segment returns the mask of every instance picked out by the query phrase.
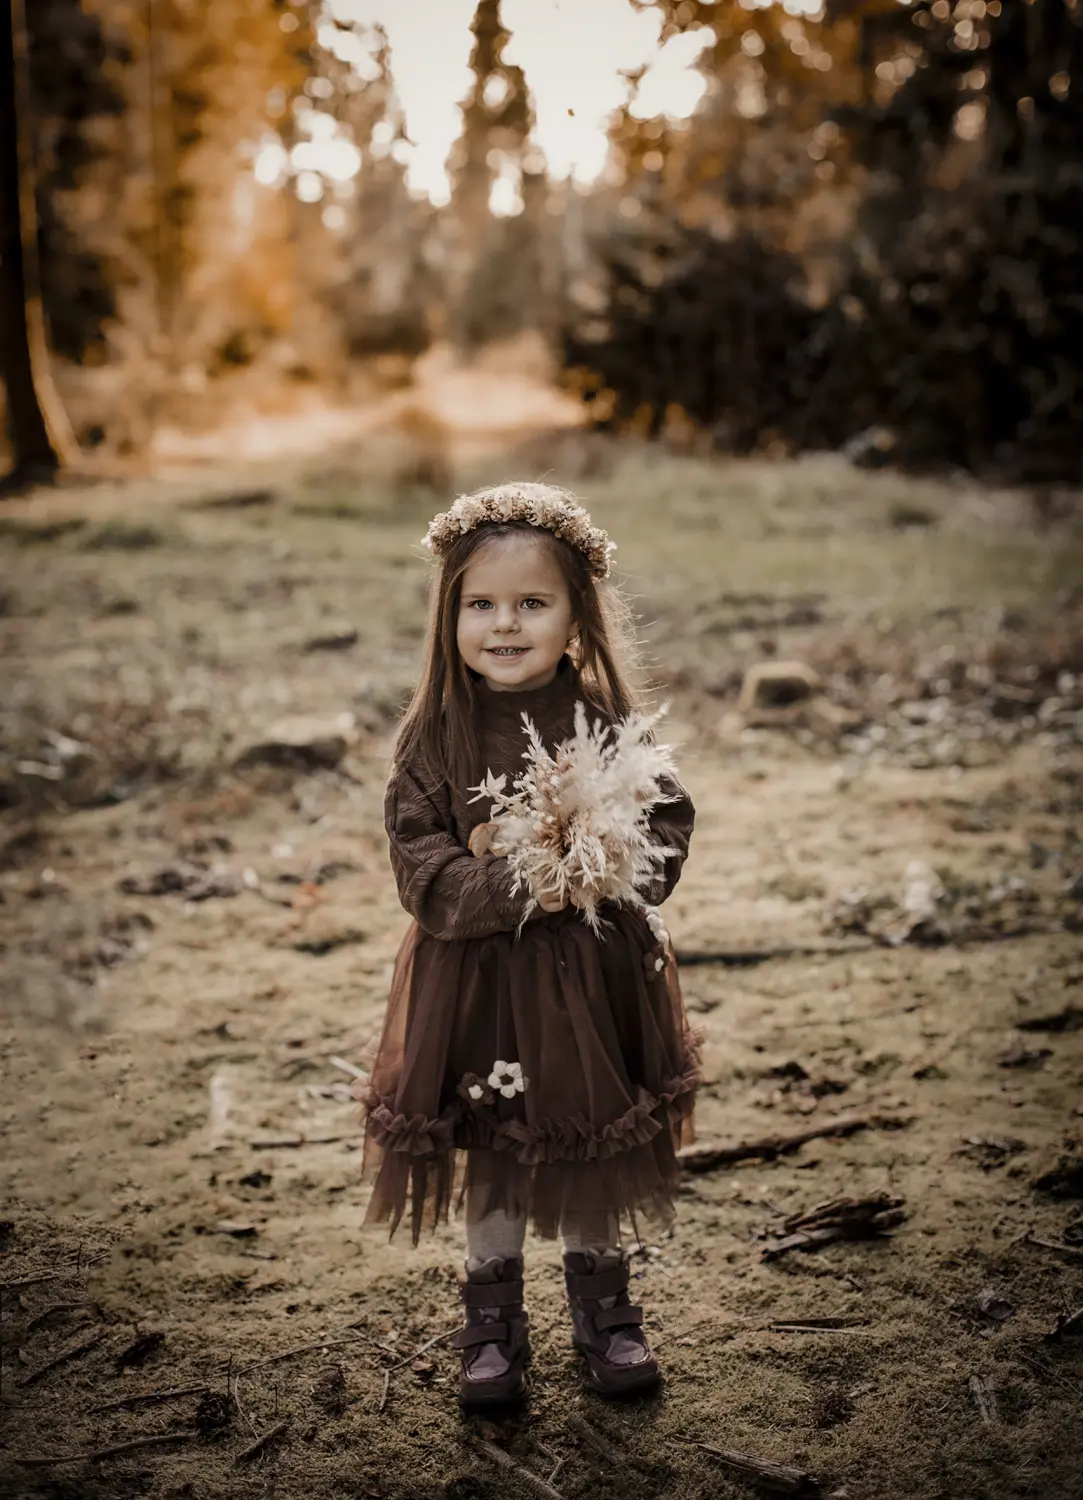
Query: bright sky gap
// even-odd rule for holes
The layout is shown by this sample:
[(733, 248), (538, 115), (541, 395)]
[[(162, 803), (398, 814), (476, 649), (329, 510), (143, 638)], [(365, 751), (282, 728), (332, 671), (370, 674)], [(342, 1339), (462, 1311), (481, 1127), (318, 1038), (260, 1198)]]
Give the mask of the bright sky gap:
[[(697, 107), (706, 85), (694, 64), (714, 36), (707, 27), (672, 38), (660, 47), (661, 16), (654, 10), (636, 11), (627, 0), (503, 0), (502, 17), (511, 37), (504, 57), (524, 70), (536, 113), (534, 139), (545, 156), (551, 177), (589, 184), (598, 178), (607, 160), (607, 119), (628, 97), (625, 72), (647, 66), (633, 111), (639, 117), (688, 118)], [(447, 156), (461, 129), (460, 106), (471, 84), (469, 60), (475, 0), (327, 0), (328, 20), (320, 37), (362, 77), (371, 76), (372, 60), (351, 34), (335, 31), (330, 18), (381, 24), (389, 40), (392, 72), (410, 143), (399, 146), (410, 189), (440, 206), (448, 201)], [(356, 148), (313, 110), (298, 126), (311, 137), (295, 145), (292, 163), (300, 196), (314, 201), (324, 195), (325, 184), (347, 184), (361, 165)], [(256, 178), (269, 186), (281, 181), (286, 162), (276, 139), (269, 137), (256, 153)], [(515, 212), (517, 195), (514, 185), (496, 181), (492, 208), (498, 212)], [(819, 13), (819, 0), (782, 0), (790, 13), (814, 16)], [(742, 0), (750, 10), (775, 0)]]

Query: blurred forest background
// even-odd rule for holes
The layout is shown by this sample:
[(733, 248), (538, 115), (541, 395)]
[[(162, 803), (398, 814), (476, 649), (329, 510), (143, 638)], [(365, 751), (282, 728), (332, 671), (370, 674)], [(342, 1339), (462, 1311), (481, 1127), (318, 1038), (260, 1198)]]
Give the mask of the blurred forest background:
[(370, 379), (408, 382), (411, 361), (437, 343), (468, 360), (490, 343), (527, 337), (601, 425), (666, 435), (711, 451), (786, 453), (829, 447), (870, 463), (961, 467), (1003, 480), (1053, 485), (1078, 478), (1083, 391), (1083, 0), (822, 0), (628, 0), (661, 16), (660, 40), (699, 31), (703, 98), (688, 119), (651, 114), (638, 101), (642, 70), (627, 74), (627, 100), (610, 118), (608, 164), (589, 187), (553, 177), (536, 142), (529, 70), (511, 63), (500, 0), (479, 0), (460, 133), (449, 158), (450, 200), (438, 206), (406, 182), (407, 133), (386, 35), (358, 0), (8, 0), (14, 46), (3, 58), (6, 125), (0, 200), (4, 225), (1, 296), (11, 487), (87, 456), (142, 456), (163, 425), (200, 429), (242, 410), (285, 411), (303, 395), (348, 404)]

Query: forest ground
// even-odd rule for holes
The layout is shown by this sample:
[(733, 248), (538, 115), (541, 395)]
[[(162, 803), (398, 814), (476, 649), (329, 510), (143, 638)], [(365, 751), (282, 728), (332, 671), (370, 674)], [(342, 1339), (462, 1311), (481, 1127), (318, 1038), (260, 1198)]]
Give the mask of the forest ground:
[[(537, 1368), (530, 1405), (514, 1421), (464, 1425), (454, 1402), (457, 1226), (412, 1250), (366, 1228), (351, 1074), (375, 1033), (404, 919), (388, 875), (380, 792), (396, 715), (417, 671), (426, 571), (416, 544), (437, 502), (368, 442), (287, 461), (204, 468), (8, 505), (0, 522), (2, 660), (0, 918), (4, 947), (0, 1491), (13, 1497), (281, 1497), (428, 1500), (537, 1493), (479, 1446), (487, 1440), (570, 1500), (749, 1493), (701, 1443), (796, 1467), (848, 1500), (1079, 1496), (1082, 1342), (1047, 1336), (1083, 1299), (1083, 955), (1080, 951), (1083, 800), (1083, 533), (1017, 493), (859, 472), (837, 457), (715, 462), (567, 432), (459, 456), (458, 485), (515, 474), (569, 481), (614, 538), (699, 816), (692, 855), (667, 912), (691, 1017), (705, 1032), (700, 1143), (745, 1141), (860, 1115), (867, 1129), (685, 1178), (676, 1228), (635, 1253), (636, 1288), (667, 1376), (657, 1398), (611, 1407), (585, 1391), (569, 1342), (554, 1245), (528, 1250)], [(886, 1192), (906, 1215), (892, 1235), (764, 1257), (764, 1231), (826, 1199)], [(822, 699), (749, 720), (735, 706), (743, 667), (770, 654), (812, 662), (825, 678)], [(88, 1461), (26, 1465), (171, 1433), (179, 1437)], [(303, 768), (262, 747), (290, 737), (317, 746)], [(609, 1463), (583, 1438), (582, 1418), (620, 1454)]]

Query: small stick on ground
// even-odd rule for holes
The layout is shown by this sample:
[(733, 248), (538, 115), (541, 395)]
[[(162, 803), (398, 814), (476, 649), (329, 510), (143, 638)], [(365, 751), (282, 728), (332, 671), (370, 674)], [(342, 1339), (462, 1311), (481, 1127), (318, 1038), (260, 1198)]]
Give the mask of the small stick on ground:
[(82, 1342), (62, 1351), (44, 1364), (31, 1371), (18, 1382), (20, 1387), (25, 1387), (33, 1384), (59, 1366), (83, 1355), (89, 1352), (103, 1341), (106, 1336), (105, 1331), (100, 1331)]
[(754, 1158), (772, 1159), (793, 1151), (809, 1141), (831, 1137), (843, 1137), (877, 1126), (884, 1128), (900, 1128), (908, 1122), (902, 1117), (844, 1116), (817, 1126), (811, 1126), (791, 1134), (767, 1137), (730, 1146), (707, 1146), (686, 1148), (678, 1153), (678, 1159), (684, 1170), (693, 1173), (704, 1173), (732, 1163)]
[(859, 941), (843, 945), (783, 946), (761, 949), (707, 950), (676, 950), (675, 955), (676, 964), (682, 968), (713, 965), (738, 968), (752, 967), (775, 960), (808, 957), (844, 956), (867, 951), (879, 945), (872, 940)]
[(563, 1500), (563, 1496), (551, 1484), (516, 1461), (504, 1450), (491, 1443), (479, 1438), (474, 1440), (478, 1450), (493, 1463), (505, 1470), (514, 1473), (526, 1484), (539, 1493), (547, 1496), (549, 1500)]
[[(232, 1395), (238, 1411), (254, 1438), (258, 1437), (257, 1429), (242, 1404), (239, 1393), (239, 1376), (235, 1373), (232, 1378)], [(229, 1393), (230, 1378), (227, 1371), (227, 1397)]]
[(326, 1134), (307, 1136), (296, 1134), (251, 1138), (248, 1143), (251, 1150), (281, 1149), (299, 1149), (305, 1147), (340, 1143), (358, 1139), (358, 1133), (354, 1131), (347, 1134)]
[(15, 1290), (63, 1278), (69, 1273), (63, 1272), (51, 1272), (27, 1276), (8, 1280), (0, 1281), (0, 1291)]
[(288, 1420), (284, 1419), (276, 1424), (236, 1455), (234, 1462), (238, 1464), (249, 1461), (265, 1451), (267, 1447), (284, 1433), (288, 1426)]
[[(708, 1325), (705, 1320), (675, 1332), (665, 1332), (656, 1337), (651, 1338), (651, 1348), (655, 1350), (670, 1343), (699, 1332)], [(726, 1334), (726, 1338), (732, 1337), (732, 1334)]]
[(85, 1299), (80, 1301), (60, 1302), (49, 1305), (34, 1317), (26, 1326), (26, 1331), (29, 1332), (34, 1330), (56, 1313), (72, 1311), (85, 1307), (100, 1309), (97, 1303)]
[(327, 1059), (329, 1065), (356, 1079), (367, 1079), (368, 1075), (365, 1070), (339, 1056), (335, 1055)]
[(580, 1416), (574, 1415), (567, 1419), (567, 1426), (589, 1447), (608, 1464), (618, 1472), (626, 1467), (626, 1461), (621, 1454), (607, 1439)]
[(842, 1198), (826, 1201), (807, 1211), (791, 1215), (783, 1220), (782, 1233), (770, 1236), (765, 1242), (761, 1253), (764, 1260), (772, 1260), (793, 1250), (808, 1250), (839, 1241), (887, 1237), (906, 1217), (902, 1199), (882, 1192), (863, 1198)]
[(38, 1467), (95, 1461), (149, 1447), (196, 1439), (200, 1435), (195, 1429), (143, 1437), (81, 1453), (61, 1455), (19, 1458), (14, 1461), (23, 1467)]
[(969, 1377), (968, 1384), (971, 1396), (984, 1423), (991, 1423), (997, 1418), (997, 1408), (994, 1390), (988, 1380), (981, 1376), (974, 1374)]
[(90, 1408), (91, 1412), (98, 1412), (161, 1402), (189, 1395), (205, 1393), (210, 1387), (204, 1383), (172, 1388), (163, 1388), (152, 1391), (124, 1396), (100, 1403)]
[(870, 1331), (860, 1326), (865, 1320), (856, 1318), (816, 1318), (798, 1321), (775, 1321), (769, 1324), (770, 1331), (780, 1332), (832, 1332), (849, 1333)]
[(808, 1473), (788, 1466), (779, 1465), (730, 1450), (724, 1450), (703, 1442), (694, 1442), (694, 1446), (710, 1454), (727, 1468), (754, 1486), (775, 1494), (794, 1497), (798, 1500), (815, 1500), (821, 1493), (820, 1482)]
[[(451, 1338), (461, 1325), (456, 1324), (456, 1326), (430, 1338), (409, 1355), (399, 1360), (391, 1367), (392, 1371), (403, 1367), (421, 1356), (434, 1346)], [(376, 1347), (384, 1347), (380, 1345)]]
[(382, 1414), (386, 1405), (389, 1393), (390, 1386), (391, 1368), (383, 1370), (383, 1382), (381, 1394), (377, 1404), (376, 1410), (377, 1414)]
[(1067, 1380), (1060, 1373), (1026, 1353), (1018, 1350), (1018, 1357), (1040, 1375), (1045, 1383), (1055, 1385), (1062, 1390), (1077, 1393), (1078, 1389), (1077, 1383)]
[(1025, 1234), (1020, 1237), (1014, 1242), (1059, 1251), (1070, 1256), (1083, 1256), (1083, 1247), (1062, 1242), (1057, 1242), (1038, 1237), (1028, 1230)]
[(282, 1352), (248, 1364), (239, 1368), (238, 1374), (246, 1375), (257, 1369), (276, 1363), (306, 1352), (328, 1349), (345, 1345), (353, 1345), (364, 1341), (360, 1334), (352, 1337), (321, 1341), (291, 1348)]
[(1066, 1337), (1083, 1337), (1083, 1306), (1073, 1312), (1058, 1315), (1057, 1323), (1054, 1329), (1046, 1336), (1046, 1340), (1054, 1342)]

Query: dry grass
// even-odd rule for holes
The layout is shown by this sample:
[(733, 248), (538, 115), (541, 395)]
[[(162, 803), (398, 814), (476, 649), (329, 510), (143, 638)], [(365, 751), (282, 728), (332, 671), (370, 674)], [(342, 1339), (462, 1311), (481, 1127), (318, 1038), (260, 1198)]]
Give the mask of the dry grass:
[[(908, 862), (920, 858), (976, 891), (997, 871), (1024, 872), (1067, 912), (1082, 769), (1073, 723), (1041, 719), (1041, 707), (1079, 667), (1078, 599), (1083, 543), (1070, 522), (1035, 532), (1024, 497), (856, 472), (834, 459), (710, 464), (567, 434), (458, 463), (456, 489), (517, 474), (571, 483), (617, 541), (699, 814), (692, 859), (667, 913), (679, 948), (702, 954), (797, 949), (768, 963), (688, 965), (685, 995), (707, 1038), (699, 1123), (703, 1139), (747, 1139), (846, 1112), (906, 1116), (909, 1126), (816, 1143), (791, 1156), (689, 1179), (676, 1232), (634, 1263), (668, 1378), (658, 1401), (610, 1409), (583, 1393), (567, 1339), (554, 1248), (531, 1247), (530, 1296), (538, 1349), (535, 1395), (523, 1417), (488, 1434), (527, 1466), (573, 1500), (747, 1495), (687, 1438), (809, 1469), (834, 1492), (885, 1500), (1067, 1500), (1077, 1494), (1078, 1348), (1044, 1341), (1060, 1312), (1083, 1302), (1083, 1261), (1020, 1239), (1062, 1240), (1080, 1208), (1033, 1190), (1039, 1170), (1072, 1148), (1083, 1032), (1024, 1033), (1050, 1052), (1031, 1066), (1001, 1066), (1020, 1024), (1080, 1001), (1078, 936), (1064, 929), (957, 947), (865, 947), (846, 937), (824, 952), (823, 912), (855, 885), (898, 895)], [(2, 1490), (14, 1497), (312, 1496), (312, 1500), (454, 1500), (530, 1493), (474, 1448), (452, 1402), (454, 1359), (446, 1344), (384, 1372), (454, 1322), (458, 1229), (443, 1231), (415, 1254), (362, 1230), (354, 1108), (336, 1058), (357, 1061), (374, 1035), (403, 921), (387, 876), (380, 798), (394, 715), (416, 672), (426, 574), (418, 543), (431, 501), (350, 453), (23, 502), (5, 515), (3, 780), (62, 733), (93, 750), (91, 793), (8, 807), (0, 847), (0, 929), (26, 1019), (1, 1031), (6, 1111), (0, 1278), (56, 1277), (4, 1293)], [(980, 765), (858, 754), (794, 725), (761, 729), (733, 721), (731, 695), (741, 666), (770, 650), (816, 661), (836, 701), (887, 732), (906, 695), (938, 696), (1013, 730)], [(893, 1239), (762, 1262), (757, 1233), (832, 1195), (883, 1190), (904, 1197), (908, 1218)], [(338, 771), (236, 773), (235, 756), (284, 714), (354, 713), (357, 735)], [(99, 1407), (139, 1391), (207, 1383), (220, 1395), (239, 1372), (236, 1400), (201, 1419), (205, 1435), (88, 1464), (24, 1470), (13, 1460), (197, 1428), (198, 1393), (151, 1405)], [(121, 893), (124, 878), (200, 859), (238, 893), (198, 902)], [(1033, 712), (999, 720), (962, 664), (985, 666), (997, 682), (1034, 692)], [(624, 1454), (616, 1474), (583, 1447), (569, 1418), (584, 1415)], [(831, 1316), (862, 1319), (848, 1333), (777, 1333), (772, 1321)], [(991, 1327), (968, 1311), (986, 1286), (1014, 1304), (1008, 1321)], [(85, 550), (84, 535), (153, 529), (158, 544)], [(103, 1341), (24, 1387), (14, 1382), (97, 1332)], [(116, 1360), (140, 1332), (165, 1335), (127, 1375)], [(991, 1384), (999, 1415), (984, 1423), (969, 1391), (972, 1374)], [(268, 503), (204, 508), (208, 496), (270, 488)], [(1009, 1136), (1023, 1146), (978, 1157), (965, 1138)], [(250, 1463), (235, 1456), (281, 1420), (286, 1431)], [(340, 651), (306, 648), (346, 625), (358, 638)], [(270, 1133), (326, 1143), (253, 1150)], [(907, 507), (932, 523), (898, 524)]]

